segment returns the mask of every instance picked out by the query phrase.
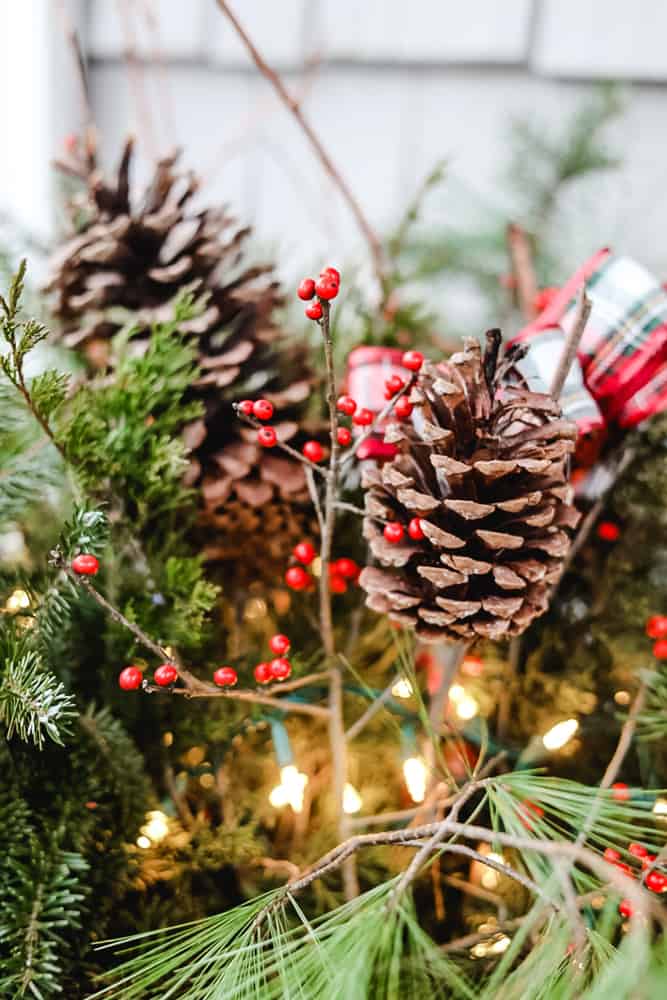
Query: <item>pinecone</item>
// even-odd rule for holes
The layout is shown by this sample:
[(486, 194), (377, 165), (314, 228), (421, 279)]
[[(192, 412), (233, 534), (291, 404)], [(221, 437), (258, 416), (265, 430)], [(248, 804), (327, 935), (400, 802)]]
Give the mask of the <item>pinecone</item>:
[[(549, 395), (530, 392), (513, 366), (519, 352), (510, 351), (496, 371), (499, 331), (487, 333), (488, 346), (483, 360), (477, 340), (465, 339), (463, 350), (437, 365), (425, 363), (410, 395), (414, 408), (409, 422), (389, 425), (384, 438), (398, 446), (399, 454), (380, 468), (367, 468), (362, 481), (367, 490), (364, 532), (374, 556), (385, 568), (368, 567), (360, 574), (369, 607), (413, 628), (422, 641), (496, 639), (517, 635), (547, 609), (550, 587), (559, 578), (562, 562), (571, 545), (568, 529), (575, 528), (580, 514), (572, 507), (573, 492), (567, 481), (569, 455), (575, 448), (576, 426), (561, 418), (559, 404)], [(392, 544), (383, 535), (384, 523), (398, 521), (407, 529), (402, 541)], [(406, 532), (412, 518), (420, 517), (424, 540), (413, 541)]]
[[(302, 465), (286, 456), (266, 453), (255, 444), (256, 433), (240, 424), (231, 404), (245, 397), (266, 397), (276, 406), (279, 436), (298, 447), (301, 421), (314, 381), (305, 347), (289, 342), (275, 322), (275, 310), (283, 301), (269, 266), (245, 266), (242, 252), (251, 230), (239, 227), (224, 208), (193, 208), (191, 202), (200, 184), (194, 173), (177, 169), (177, 154), (158, 161), (152, 179), (139, 199), (131, 197), (130, 172), (133, 149), (132, 139), (126, 142), (115, 177), (107, 181), (98, 168), (95, 138), (89, 135), (80, 153), (59, 166), (85, 184), (68, 206), (75, 233), (53, 256), (47, 291), (51, 292), (53, 311), (61, 321), (64, 343), (81, 348), (95, 369), (109, 365), (111, 339), (129, 320), (137, 326), (131, 345), (141, 351), (154, 323), (172, 318), (174, 299), (186, 289), (205, 300), (203, 312), (181, 326), (181, 331), (196, 338), (201, 374), (189, 397), (203, 401), (205, 417), (184, 429), (192, 453), (187, 483), (201, 487), (201, 538), (205, 552), (236, 555), (241, 544), (250, 569), (256, 569), (252, 554), (266, 568), (268, 554), (282, 547), (279, 559), (284, 563), (290, 546), (303, 537), (307, 487)], [(255, 513), (261, 507), (265, 521), (282, 526), (282, 534), (265, 547), (264, 541), (253, 546), (240, 532), (255, 525)]]

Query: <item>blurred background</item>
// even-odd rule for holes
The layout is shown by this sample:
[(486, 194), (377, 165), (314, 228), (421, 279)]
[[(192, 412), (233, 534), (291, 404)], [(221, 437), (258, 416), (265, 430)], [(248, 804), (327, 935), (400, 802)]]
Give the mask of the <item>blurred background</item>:
[[(571, 262), (607, 243), (664, 272), (664, 253), (656, 234), (667, 221), (662, 150), (665, 116), (667, 7), (656, 0), (586, 0), (517, 0), (502, 4), (489, 0), (411, 0), (374, 0), (361, 4), (347, 0), (242, 0), (235, 9), (269, 63), (282, 73), (375, 227), (384, 234), (397, 223), (407, 203), (437, 161), (447, 161), (446, 179), (431, 196), (428, 226), (472, 228), (513, 211), (521, 193), (507, 186), (514, 148), (510, 128), (513, 119), (527, 120), (547, 144), (566, 142), (565, 124), (602, 80), (621, 83), (622, 111), (610, 117), (603, 134), (619, 161), (616, 169), (583, 177), (561, 194), (556, 243), (568, 246)], [(52, 190), (57, 180), (49, 163), (70, 133), (79, 132), (85, 116), (68, 31), (78, 31), (87, 61), (94, 116), (106, 162), (114, 162), (128, 129), (137, 135), (140, 171), (153, 157), (180, 145), (186, 163), (203, 174), (205, 200), (228, 202), (242, 219), (254, 225), (262, 243), (280, 247), (280, 265), (290, 277), (322, 257), (350, 260), (360, 253), (360, 238), (352, 217), (317, 162), (298, 127), (261, 76), (213, 0), (26, 0), (2, 6), (5, 146), (0, 168), (0, 210), (33, 236), (48, 240), (58, 222)]]

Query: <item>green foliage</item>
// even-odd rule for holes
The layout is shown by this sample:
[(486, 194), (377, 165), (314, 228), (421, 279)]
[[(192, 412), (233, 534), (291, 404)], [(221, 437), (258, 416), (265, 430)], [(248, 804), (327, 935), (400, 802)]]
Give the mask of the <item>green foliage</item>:
[(24, 637), (17, 637), (4, 628), (0, 634), (0, 721), (5, 726), (7, 739), (11, 739), (16, 733), (22, 740), (32, 742), (41, 750), (46, 736), (61, 745), (74, 715), (74, 698), (66, 692), (62, 683), (45, 668), (37, 651), (29, 648)]
[(56, 834), (42, 841), (38, 837), (27, 802), (15, 794), (11, 783), (5, 781), (0, 798), (0, 851), (3, 861), (0, 871), (0, 996), (10, 998), (30, 997), (45, 1000), (62, 992), (63, 957), (69, 950), (68, 936), (71, 929), (79, 927), (84, 894), (79, 881), (89, 867), (79, 853), (62, 849)]
[(187, 508), (190, 496), (180, 481), (186, 466), (186, 449), (179, 435), (184, 424), (200, 415), (201, 409), (198, 403), (184, 403), (183, 396), (196, 376), (195, 349), (179, 332), (180, 323), (193, 315), (191, 300), (185, 299), (176, 305), (174, 319), (156, 328), (143, 355), (137, 358), (128, 351), (121, 356), (112, 382), (101, 379), (82, 387), (71, 402), (63, 428), (63, 444), (85, 490), (93, 496), (115, 496), (124, 503), (124, 516), (131, 520), (136, 534), (141, 535), (149, 525), (165, 524), (170, 514)]

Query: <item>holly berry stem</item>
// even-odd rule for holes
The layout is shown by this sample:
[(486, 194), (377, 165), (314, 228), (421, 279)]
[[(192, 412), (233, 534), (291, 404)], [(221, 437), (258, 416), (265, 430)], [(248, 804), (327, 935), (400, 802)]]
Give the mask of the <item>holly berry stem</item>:
[[(330, 474), (327, 468), (312, 461), (300, 452), (287, 444), (278, 440), (274, 446), (280, 449), (311, 469), (319, 473), (323, 477), (325, 478)], [(265, 425), (255, 418), (242, 412), (237, 404), (235, 408), (237, 416), (241, 421), (258, 430), (262, 429)]]
[(372, 424), (370, 424), (361, 436), (355, 440), (353, 447), (340, 461), (340, 468), (343, 469), (348, 463), (354, 459), (361, 445), (378, 430), (379, 425), (391, 414), (399, 399), (405, 396), (407, 397), (418, 379), (419, 371), (413, 373), (408, 380), (402, 393), (393, 397), (376, 416)]

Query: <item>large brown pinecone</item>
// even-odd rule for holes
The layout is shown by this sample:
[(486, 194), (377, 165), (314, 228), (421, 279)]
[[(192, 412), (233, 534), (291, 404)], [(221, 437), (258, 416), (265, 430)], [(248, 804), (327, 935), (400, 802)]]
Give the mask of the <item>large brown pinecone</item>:
[[(81, 149), (60, 166), (84, 184), (68, 204), (74, 233), (53, 255), (48, 285), (54, 313), (61, 321), (62, 338), (70, 346), (79, 346), (95, 369), (109, 365), (111, 338), (130, 320), (137, 326), (131, 343), (140, 350), (155, 322), (172, 319), (174, 299), (186, 289), (205, 300), (203, 312), (181, 326), (181, 331), (196, 338), (201, 374), (189, 397), (203, 402), (205, 417), (184, 430), (192, 454), (187, 482), (201, 487), (202, 546), (212, 558), (235, 558), (243, 549), (248, 570), (274, 573), (294, 543), (313, 530), (306, 513), (307, 489), (302, 465), (283, 454), (269, 454), (255, 445), (256, 432), (241, 425), (233, 410), (233, 401), (262, 396), (275, 403), (278, 435), (298, 447), (301, 421), (314, 384), (306, 349), (287, 340), (274, 316), (283, 299), (270, 266), (246, 266), (243, 249), (251, 230), (239, 227), (223, 207), (195, 209), (191, 202), (200, 184), (194, 173), (177, 168), (177, 154), (158, 161), (152, 179), (140, 197), (131, 196), (132, 139), (126, 142), (115, 176), (107, 180), (98, 168), (95, 138), (89, 135)], [(261, 542), (256, 530), (257, 512), (277, 530), (269, 546)]]
[[(572, 504), (572, 490), (567, 481), (569, 457), (575, 445), (576, 426), (561, 418), (559, 405), (548, 395), (529, 392), (514, 369), (512, 354), (495, 370), (499, 334), (492, 334), (483, 360), (477, 340), (465, 339), (463, 350), (439, 365), (425, 364), (410, 395), (415, 407), (408, 422), (390, 425), (385, 436), (399, 447), (398, 455), (380, 468), (368, 467), (362, 481), (367, 490), (364, 530), (374, 557), (386, 568), (366, 567), (359, 581), (367, 592), (367, 605), (400, 623), (414, 627), (422, 641), (496, 639), (519, 634), (547, 608), (550, 588), (559, 576), (563, 559), (571, 545), (568, 530), (576, 526), (579, 516)], [(384, 524), (398, 520), (407, 529), (403, 541), (393, 545), (383, 537)], [(407, 534), (408, 523), (419, 516), (425, 539), (414, 542)]]

